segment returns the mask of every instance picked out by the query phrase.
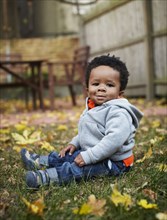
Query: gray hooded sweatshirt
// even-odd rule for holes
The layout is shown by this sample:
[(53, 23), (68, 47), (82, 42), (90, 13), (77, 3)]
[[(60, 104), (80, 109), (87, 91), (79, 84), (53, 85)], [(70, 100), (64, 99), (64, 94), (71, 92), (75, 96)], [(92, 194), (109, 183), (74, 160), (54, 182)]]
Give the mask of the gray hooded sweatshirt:
[(89, 110), (87, 104), (85, 109), (80, 118), (78, 126), (78, 135), (74, 137), (70, 143), (74, 145), (78, 149), (82, 149), (81, 155), (86, 165), (93, 164), (108, 158), (114, 161), (119, 161), (125, 159), (129, 157), (133, 154), (132, 150), (135, 146), (135, 142), (134, 137), (140, 121), (143, 115), (136, 107), (129, 103), (127, 99), (122, 98), (118, 99), (111, 100), (93, 108)]

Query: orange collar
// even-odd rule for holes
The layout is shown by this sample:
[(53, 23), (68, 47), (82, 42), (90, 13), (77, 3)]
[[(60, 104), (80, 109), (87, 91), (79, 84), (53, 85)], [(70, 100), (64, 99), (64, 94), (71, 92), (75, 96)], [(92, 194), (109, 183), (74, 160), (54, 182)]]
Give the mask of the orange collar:
[(88, 108), (91, 109), (95, 107), (95, 104), (89, 97), (88, 102)]

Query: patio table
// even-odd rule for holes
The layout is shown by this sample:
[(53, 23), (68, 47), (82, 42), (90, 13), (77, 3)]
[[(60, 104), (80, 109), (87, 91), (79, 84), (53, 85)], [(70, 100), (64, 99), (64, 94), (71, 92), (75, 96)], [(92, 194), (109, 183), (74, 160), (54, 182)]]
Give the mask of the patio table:
[[(12, 86), (12, 83), (1, 82), (0, 85), (0, 87), (11, 87), (11, 88), (18, 85), (26, 86), (30, 88), (31, 88), (32, 92), (33, 103), (33, 107), (34, 111), (37, 107), (36, 98), (36, 93), (38, 94), (40, 109), (44, 110), (43, 95), (43, 79), (41, 71), (42, 64), (47, 61), (42, 59), (38, 59), (36, 60), (30, 60), (12, 61), (0, 61), (0, 69), (4, 70), (6, 73), (12, 75), (14, 78), (19, 79), (20, 82), (15, 83), (14, 82)], [(27, 79), (24, 76), (24, 72), (22, 75), (18, 73), (15, 71), (13, 71), (11, 67), (9, 69), (9, 64), (10, 66), (19, 65), (24, 65), (22, 66), (28, 65), (30, 68), (30, 73)]]

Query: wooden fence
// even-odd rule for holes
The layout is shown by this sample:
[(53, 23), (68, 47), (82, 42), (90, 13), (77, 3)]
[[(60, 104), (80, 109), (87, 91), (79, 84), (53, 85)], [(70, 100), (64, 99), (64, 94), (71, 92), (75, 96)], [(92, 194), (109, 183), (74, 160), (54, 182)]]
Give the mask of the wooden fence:
[(119, 57), (126, 63), (130, 73), (130, 77), (126, 93), (129, 96), (144, 96), (148, 99), (152, 99), (156, 96), (163, 96), (167, 94), (167, 74), (167, 1), (162, 0), (124, 0), (120, 1), (99, 1), (99, 4), (88, 14), (83, 17), (83, 27), (82, 42), (91, 46), (91, 54), (90, 58), (103, 54), (114, 54)]

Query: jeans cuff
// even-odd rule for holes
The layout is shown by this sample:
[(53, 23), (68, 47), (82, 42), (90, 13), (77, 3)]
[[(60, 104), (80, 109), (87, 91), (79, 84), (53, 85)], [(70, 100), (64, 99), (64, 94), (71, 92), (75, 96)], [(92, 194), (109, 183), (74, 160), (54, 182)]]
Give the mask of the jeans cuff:
[(48, 173), (50, 180), (50, 181), (56, 183), (54, 182), (58, 183), (59, 181), (58, 174), (56, 168), (48, 168), (50, 169), (46, 169), (47, 174)]
[(39, 161), (40, 165), (49, 166), (48, 161), (48, 156), (40, 156)]

